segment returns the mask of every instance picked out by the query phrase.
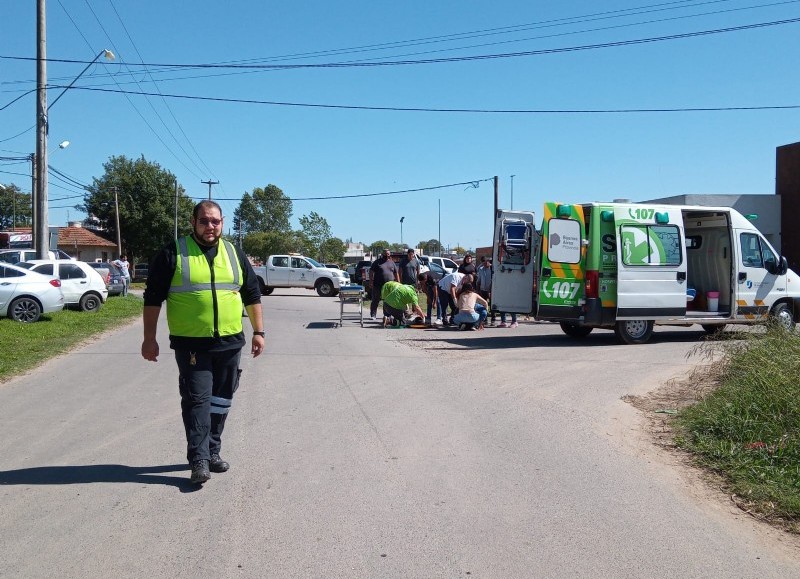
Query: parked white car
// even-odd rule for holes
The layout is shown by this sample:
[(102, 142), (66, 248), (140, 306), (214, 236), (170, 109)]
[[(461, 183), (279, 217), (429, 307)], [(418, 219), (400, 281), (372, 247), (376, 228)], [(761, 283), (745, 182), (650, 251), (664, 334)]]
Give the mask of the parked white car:
[(97, 311), (108, 297), (108, 290), (102, 276), (93, 268), (85, 262), (70, 260), (33, 260), (19, 264), (19, 266), (42, 274), (57, 277), (61, 282), (61, 289), (64, 295), (65, 305), (79, 308), (83, 311)]
[(37, 321), (42, 314), (61, 311), (65, 304), (60, 280), (13, 265), (5, 263), (0, 263), (0, 317), (4, 316), (23, 323), (31, 323)]
[[(29, 261), (35, 259), (37, 254), (36, 250), (29, 248), (24, 249), (6, 249), (0, 250), (0, 262), (15, 264), (25, 261)], [(59, 249), (55, 249), (47, 252), (49, 259), (74, 259), (65, 252)]]
[(457, 272), (458, 268), (458, 264), (452, 260), (448, 258), (442, 257), (420, 256), (419, 255), (419, 259), (422, 264), (426, 266), (432, 263), (438, 265), (444, 269), (449, 273)]

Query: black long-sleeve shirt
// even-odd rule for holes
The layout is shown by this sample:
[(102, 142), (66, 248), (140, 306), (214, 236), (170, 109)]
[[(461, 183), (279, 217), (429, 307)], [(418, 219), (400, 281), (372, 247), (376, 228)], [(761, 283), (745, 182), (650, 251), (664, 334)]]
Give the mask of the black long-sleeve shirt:
[[(167, 298), (177, 264), (178, 254), (175, 242), (170, 242), (161, 249), (152, 259), (150, 263), (144, 296), (144, 305), (160, 307)], [(203, 338), (176, 336), (170, 335), (170, 347), (174, 349), (198, 351), (220, 351), (239, 348), (243, 347), (245, 343), (244, 334), (241, 332), (234, 335), (215, 338)], [(243, 274), (240, 292), (244, 306), (260, 303), (261, 297), (260, 289), (257, 277), (251, 265), (242, 251), (236, 247), (236, 252)], [(197, 244), (201, 249), (211, 264), (217, 253), (219, 245), (207, 246)]]

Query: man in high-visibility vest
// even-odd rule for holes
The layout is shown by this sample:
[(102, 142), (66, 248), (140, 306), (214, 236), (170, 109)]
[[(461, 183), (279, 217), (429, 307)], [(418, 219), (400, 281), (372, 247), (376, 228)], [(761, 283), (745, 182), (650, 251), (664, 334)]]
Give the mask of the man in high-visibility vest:
[(191, 466), (191, 482), (201, 484), (210, 479), (210, 473), (226, 472), (230, 465), (220, 457), (221, 437), (234, 394), (239, 384), (241, 351), (245, 343), (242, 321), (242, 310), (244, 306), (253, 330), (251, 353), (255, 358), (263, 352), (265, 339), (258, 280), (244, 253), (222, 238), (223, 220), (221, 209), (217, 203), (206, 199), (195, 206), (191, 220), (193, 233), (168, 244), (151, 260), (144, 298), (144, 337), (141, 348), (143, 359), (156, 362), (159, 354), (156, 330), (162, 304), (166, 300), (170, 342), (178, 367), (182, 414), (187, 440), (187, 457)]

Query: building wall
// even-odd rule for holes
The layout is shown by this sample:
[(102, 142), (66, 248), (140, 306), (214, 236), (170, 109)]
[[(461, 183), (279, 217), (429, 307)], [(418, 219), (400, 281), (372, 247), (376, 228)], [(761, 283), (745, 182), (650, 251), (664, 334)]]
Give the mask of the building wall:
[(752, 221), (753, 225), (757, 228), (778, 252), (782, 252), (781, 198), (776, 195), (764, 195), (690, 194), (649, 200), (644, 203), (660, 203), (680, 205), (692, 205), (726, 207), (734, 208), (743, 215), (757, 215), (757, 219)]
[(776, 195), (781, 201), (782, 214), (781, 218), (782, 242), (782, 254), (787, 258), (790, 268), (796, 272), (800, 270), (800, 229), (794, 221), (796, 216), (800, 214), (800, 142), (777, 147), (776, 152)]

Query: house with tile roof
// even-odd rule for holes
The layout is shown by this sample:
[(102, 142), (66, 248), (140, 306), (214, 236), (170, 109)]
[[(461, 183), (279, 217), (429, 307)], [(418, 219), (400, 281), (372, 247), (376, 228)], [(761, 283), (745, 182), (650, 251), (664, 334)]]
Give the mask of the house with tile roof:
[(58, 227), (58, 248), (78, 260), (87, 262), (100, 261), (111, 261), (118, 257), (116, 243), (112, 242), (81, 226), (80, 222), (73, 222), (67, 227)]

